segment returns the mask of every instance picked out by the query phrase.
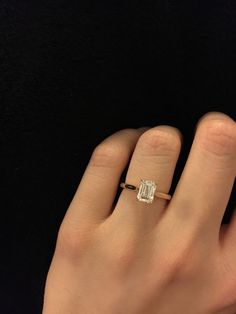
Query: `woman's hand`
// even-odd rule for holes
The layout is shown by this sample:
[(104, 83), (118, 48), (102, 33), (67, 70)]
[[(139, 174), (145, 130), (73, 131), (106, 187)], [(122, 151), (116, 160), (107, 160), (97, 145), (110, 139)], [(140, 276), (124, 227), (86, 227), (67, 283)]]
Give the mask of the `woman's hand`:
[(236, 172), (236, 123), (224, 114), (212, 113), (203, 117), (199, 123), (189, 156), (175, 192), (170, 202), (156, 197), (152, 205), (138, 201), (135, 192), (128, 189), (123, 190), (117, 203), (112, 205), (120, 182), (120, 177), (132, 154), (126, 178), (126, 182), (139, 187), (141, 178), (157, 182), (157, 191), (168, 193), (181, 147), (181, 135), (177, 129), (167, 126), (160, 126), (149, 129), (128, 129), (120, 131), (106, 139), (95, 149), (76, 193), (71, 203), (60, 228), (55, 252), (47, 278), (43, 314), (236, 314), (236, 214), (226, 229), (220, 226), (232, 189)]

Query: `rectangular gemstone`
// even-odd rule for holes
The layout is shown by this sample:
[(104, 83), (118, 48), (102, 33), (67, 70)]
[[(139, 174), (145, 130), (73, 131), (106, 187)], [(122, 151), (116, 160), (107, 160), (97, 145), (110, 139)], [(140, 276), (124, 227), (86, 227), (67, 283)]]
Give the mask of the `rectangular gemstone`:
[(137, 199), (140, 201), (148, 203), (152, 203), (153, 202), (156, 189), (156, 185), (155, 182), (148, 180), (141, 180), (141, 185), (140, 183), (139, 191), (137, 195)]

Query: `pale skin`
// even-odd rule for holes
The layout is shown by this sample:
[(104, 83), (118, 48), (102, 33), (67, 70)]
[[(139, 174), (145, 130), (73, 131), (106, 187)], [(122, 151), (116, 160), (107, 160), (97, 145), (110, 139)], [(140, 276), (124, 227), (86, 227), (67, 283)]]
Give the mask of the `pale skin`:
[(199, 122), (189, 156), (171, 201), (157, 199), (151, 204), (139, 202), (134, 191), (123, 189), (117, 203), (113, 205), (122, 172), (129, 162), (126, 182), (138, 186), (141, 179), (149, 179), (157, 182), (159, 191), (168, 193), (171, 185), (174, 172), (181, 148), (181, 136), (178, 130), (170, 126), (160, 126), (142, 129), (124, 129), (110, 136), (95, 148), (75, 195), (67, 211), (59, 231), (55, 252), (48, 274), (45, 289), (43, 314), (236, 314), (236, 213), (232, 218), (230, 224), (221, 227), (222, 219), (232, 190), (236, 173), (236, 122), (229, 117), (219, 112), (207, 113)]

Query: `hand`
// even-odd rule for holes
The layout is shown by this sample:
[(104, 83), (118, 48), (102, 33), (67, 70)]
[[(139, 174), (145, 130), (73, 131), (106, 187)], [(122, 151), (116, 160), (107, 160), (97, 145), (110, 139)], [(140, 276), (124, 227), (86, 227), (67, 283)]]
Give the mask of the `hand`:
[(151, 205), (137, 200), (135, 191), (123, 188), (117, 204), (113, 205), (121, 175), (132, 155), (125, 182), (138, 186), (141, 179), (149, 179), (158, 183), (158, 191), (168, 193), (181, 147), (181, 136), (178, 130), (169, 126), (160, 126), (149, 129), (127, 129), (116, 133), (102, 142), (95, 150), (59, 230), (56, 248), (47, 278), (44, 300), (43, 314), (236, 314), (236, 214), (227, 227), (221, 227), (222, 218), (228, 202), (235, 178), (236, 170), (236, 123), (226, 115), (219, 113), (210, 113), (203, 117), (198, 124), (191, 151), (171, 202), (157, 197)]

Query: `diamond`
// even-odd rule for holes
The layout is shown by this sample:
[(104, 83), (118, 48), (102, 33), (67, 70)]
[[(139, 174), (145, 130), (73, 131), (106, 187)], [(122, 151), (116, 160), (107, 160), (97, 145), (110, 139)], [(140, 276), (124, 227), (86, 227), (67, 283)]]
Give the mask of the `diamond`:
[(154, 199), (155, 192), (157, 187), (154, 181), (146, 180), (141, 180), (141, 185), (140, 183), (139, 191), (137, 195), (137, 199), (140, 201), (148, 203), (152, 203)]

